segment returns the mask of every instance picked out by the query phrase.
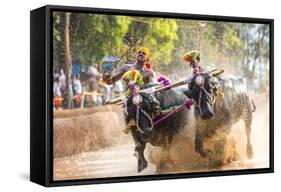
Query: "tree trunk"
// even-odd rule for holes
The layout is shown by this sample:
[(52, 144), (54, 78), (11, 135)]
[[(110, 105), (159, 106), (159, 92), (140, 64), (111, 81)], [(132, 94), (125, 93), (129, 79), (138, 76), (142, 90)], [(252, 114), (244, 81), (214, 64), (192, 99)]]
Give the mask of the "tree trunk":
[(219, 66), (223, 68), (225, 67), (224, 58), (224, 39), (225, 27), (223, 23), (221, 22), (217, 22), (216, 25), (216, 33), (215, 35), (218, 42), (218, 62)]
[(251, 75), (250, 77), (253, 81), (254, 77), (255, 71), (257, 63), (257, 60), (260, 56), (261, 58), (261, 50), (262, 48), (265, 35), (265, 28), (264, 26), (261, 30), (260, 28), (259, 34), (259, 38), (257, 42), (256, 43), (255, 50), (255, 54), (253, 64), (251, 71)]
[(71, 49), (70, 42), (70, 21), (71, 13), (65, 13), (65, 28), (64, 32), (65, 40), (65, 65), (64, 69), (66, 77), (66, 91), (67, 107), (70, 108), (71, 108), (72, 104), (72, 92), (71, 81), (72, 63)]

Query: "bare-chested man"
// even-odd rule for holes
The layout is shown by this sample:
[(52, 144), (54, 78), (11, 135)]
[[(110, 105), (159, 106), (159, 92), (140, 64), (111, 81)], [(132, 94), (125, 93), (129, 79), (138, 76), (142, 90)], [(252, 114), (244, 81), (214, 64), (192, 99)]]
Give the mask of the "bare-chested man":
[(149, 60), (150, 60), (151, 56), (149, 49), (145, 48), (146, 47), (142, 47), (137, 51), (136, 62), (133, 64), (125, 64), (121, 66), (121, 67), (117, 69), (116, 73), (111, 76), (109, 74), (108, 76), (104, 78), (104, 80), (107, 84), (111, 84), (122, 78), (123, 74), (128, 71), (132, 69), (134, 69), (138, 70), (141, 74), (142, 75), (144, 84), (151, 83), (149, 82), (154, 82), (155, 73), (150, 69), (146, 65)]

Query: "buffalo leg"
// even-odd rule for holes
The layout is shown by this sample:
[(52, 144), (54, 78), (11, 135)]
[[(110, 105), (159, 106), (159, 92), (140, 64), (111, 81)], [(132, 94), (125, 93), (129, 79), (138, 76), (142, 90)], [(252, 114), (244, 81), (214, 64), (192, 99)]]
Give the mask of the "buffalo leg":
[(201, 157), (206, 158), (208, 155), (208, 151), (205, 150), (203, 146), (203, 136), (198, 132), (200, 131), (196, 130), (195, 139), (195, 152), (199, 153)]
[(148, 165), (148, 163), (144, 156), (144, 152), (146, 144), (142, 135), (134, 129), (134, 131), (132, 131), (132, 133), (135, 143), (135, 156), (137, 157), (138, 163), (138, 172), (140, 172), (145, 169)]
[(169, 163), (169, 165), (174, 164), (174, 163), (171, 153), (171, 146), (173, 141), (173, 137), (169, 135), (170, 136), (166, 137), (166, 141), (164, 145), (162, 146), (165, 156), (163, 157), (165, 157), (162, 162), (164, 165), (168, 165)]
[(136, 146), (135, 150), (138, 154), (138, 172), (140, 172), (146, 168), (147, 168), (148, 164), (147, 160), (145, 159), (144, 154), (145, 144), (141, 144), (141, 145)]
[(253, 150), (250, 137), (251, 136), (251, 132), (252, 116), (252, 112), (250, 111), (248, 111), (244, 117), (245, 129), (247, 140), (247, 157), (250, 159), (254, 158), (253, 157)]
[(217, 141), (216, 142), (214, 146), (214, 154), (211, 160), (211, 164), (213, 167), (217, 167), (223, 165), (223, 164), (225, 157), (226, 153), (225, 155), (225, 149), (226, 141), (227, 137), (225, 135), (221, 136), (222, 138)]

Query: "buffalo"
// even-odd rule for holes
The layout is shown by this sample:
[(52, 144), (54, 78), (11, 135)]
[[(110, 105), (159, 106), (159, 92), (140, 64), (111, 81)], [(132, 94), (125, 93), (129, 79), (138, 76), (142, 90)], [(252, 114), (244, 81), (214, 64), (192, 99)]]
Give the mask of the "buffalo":
[[(247, 141), (246, 152), (247, 150), (247, 157), (251, 159), (253, 155), (253, 151), (250, 137), (252, 120), (253, 116), (252, 114), (255, 110), (254, 102), (251, 100), (247, 91), (246, 81), (240, 77), (229, 76), (217, 77), (207, 73), (195, 74), (188, 84), (188, 89), (183, 90), (184, 94), (190, 98), (193, 99), (195, 107), (194, 106), (195, 126), (196, 131), (195, 136), (195, 151), (200, 154), (201, 157), (209, 159), (209, 162), (214, 166), (221, 166), (224, 162), (224, 154), (227, 138), (227, 136), (231, 130), (232, 125), (242, 119), (244, 122)], [(219, 135), (219, 139), (212, 149), (208, 149), (208, 145), (203, 143), (209, 139), (214, 137)]]
[[(187, 116), (188, 110), (185, 108), (180, 110), (170, 116), (159, 123), (153, 126), (154, 121), (161, 117), (161, 109), (172, 109), (175, 107), (183, 104), (187, 98), (180, 89), (171, 89), (156, 93), (148, 93), (140, 92), (136, 95), (129, 98), (126, 103), (126, 122), (130, 127), (130, 131), (133, 137), (135, 144), (135, 152), (138, 162), (138, 166), (137, 171), (140, 172), (147, 167), (148, 163), (144, 155), (144, 151), (148, 142), (153, 146), (159, 146), (166, 150), (169, 155), (169, 147), (173, 141), (173, 137), (182, 129), (184, 128), (187, 122), (188, 114)], [(144, 86), (141, 88), (143, 89), (154, 86), (156, 86), (152, 84), (148, 84)]]

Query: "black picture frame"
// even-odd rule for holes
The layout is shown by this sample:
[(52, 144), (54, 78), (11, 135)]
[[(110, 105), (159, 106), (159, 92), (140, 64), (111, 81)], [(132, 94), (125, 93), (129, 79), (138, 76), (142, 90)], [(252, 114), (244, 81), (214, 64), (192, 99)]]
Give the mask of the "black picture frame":
[[(173, 179), (202, 177), (235, 175), (265, 173), (274, 173), (274, 19), (253, 18), (206, 15), (187, 14), (181, 13), (155, 12), (128, 10), (94, 8), (46, 5), (46, 6), (30, 11), (30, 88), (30, 144), (30, 180), (41, 185), (50, 187), (55, 186), (90, 184), (122, 182), (143, 181), (152, 180)], [(53, 138), (52, 125), (53, 119), (52, 100), (52, 34), (52, 15), (53, 11), (64, 11), (84, 13), (98, 13), (116, 15), (141, 16), (173, 18), (201, 20), (212, 20), (230, 22), (253, 23), (269, 24), (270, 28), (270, 168), (263, 168), (243, 170), (238, 170), (191, 173), (167, 174), (148, 176), (138, 176), (107, 178), (60, 181), (54, 181), (52, 177), (53, 173)]]

